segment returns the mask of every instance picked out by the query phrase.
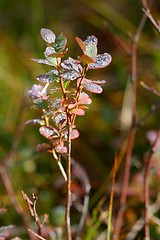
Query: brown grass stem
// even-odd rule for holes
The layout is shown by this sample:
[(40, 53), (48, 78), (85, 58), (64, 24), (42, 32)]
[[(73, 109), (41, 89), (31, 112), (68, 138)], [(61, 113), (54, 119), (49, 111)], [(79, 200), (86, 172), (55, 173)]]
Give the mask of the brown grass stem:
[(113, 202), (114, 194), (115, 182), (115, 178), (117, 170), (117, 156), (115, 156), (113, 171), (112, 178), (112, 184), (110, 198), (109, 208), (108, 215), (108, 223), (107, 236), (107, 240), (110, 240), (111, 234), (111, 222), (112, 216)]
[(145, 223), (144, 227), (145, 235), (145, 240), (150, 240), (150, 236), (149, 223), (150, 218), (149, 209), (149, 183), (150, 169), (153, 157), (154, 151), (155, 153), (156, 146), (160, 137), (160, 129), (158, 132), (155, 140), (152, 147), (152, 150), (151, 150), (146, 162), (145, 172), (144, 177), (144, 200), (145, 210), (144, 219)]
[(144, 13), (141, 20), (136, 33), (135, 34), (132, 43), (131, 67), (131, 77), (132, 97), (132, 126), (129, 134), (128, 141), (128, 145), (127, 149), (126, 156), (124, 171), (124, 176), (122, 186), (122, 191), (120, 201), (120, 208), (118, 212), (117, 219), (115, 225), (115, 230), (113, 238), (113, 240), (118, 240), (121, 230), (123, 220), (126, 207), (126, 203), (128, 191), (128, 189), (130, 174), (131, 158), (135, 141), (136, 131), (136, 118), (137, 108), (136, 104), (137, 92), (137, 46), (140, 36), (141, 33), (147, 18), (147, 17)]

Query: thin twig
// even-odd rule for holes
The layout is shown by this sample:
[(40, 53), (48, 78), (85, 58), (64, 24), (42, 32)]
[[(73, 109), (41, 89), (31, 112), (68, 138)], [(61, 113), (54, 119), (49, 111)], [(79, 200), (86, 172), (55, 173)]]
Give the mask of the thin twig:
[(41, 237), (42, 235), (42, 225), (39, 219), (36, 209), (36, 205), (38, 198), (35, 194), (32, 194), (32, 197), (33, 201), (31, 201), (27, 195), (27, 193), (26, 195), (23, 191), (21, 192), (24, 199), (27, 203), (30, 213), (37, 225), (38, 229), (38, 233)]
[(69, 112), (67, 116), (68, 132), (68, 138), (67, 143), (68, 141), (67, 156), (67, 197), (66, 214), (66, 224), (67, 236), (67, 240), (71, 240), (72, 239), (71, 232), (70, 214), (71, 200), (71, 136), (72, 128), (70, 115)]
[(160, 32), (160, 24), (156, 22), (152, 15), (151, 14), (150, 10), (149, 9), (149, 8), (145, 9), (142, 9), (145, 13), (147, 17), (148, 17), (155, 28), (158, 32), (159, 34)]
[(119, 238), (120, 233), (125, 210), (126, 206), (126, 201), (127, 197), (128, 189), (130, 174), (131, 157), (132, 155), (134, 145), (136, 133), (136, 118), (137, 108), (136, 104), (137, 90), (137, 46), (140, 36), (141, 33), (147, 18), (146, 14), (143, 15), (136, 33), (133, 39), (132, 46), (131, 70), (131, 77), (132, 97), (132, 126), (129, 135), (128, 142), (128, 146), (126, 154), (125, 169), (122, 187), (122, 191), (120, 201), (120, 209), (119, 209), (117, 218), (115, 226), (115, 230), (113, 238), (113, 240), (118, 240)]
[(157, 90), (148, 85), (142, 81), (141, 80), (140, 84), (142, 87), (151, 92), (159, 97), (160, 97), (160, 92)]
[(146, 164), (144, 178), (144, 197), (145, 213), (145, 240), (150, 240), (149, 222), (149, 184), (150, 168), (153, 157), (154, 151), (155, 148), (156, 150), (156, 146), (160, 137), (160, 129), (157, 134), (156, 138), (153, 144), (152, 149), (148, 157)]
[(42, 240), (47, 240), (41, 236), (33, 231), (34, 230), (29, 229), (30, 234), (31, 233), (36, 237), (37, 237)]

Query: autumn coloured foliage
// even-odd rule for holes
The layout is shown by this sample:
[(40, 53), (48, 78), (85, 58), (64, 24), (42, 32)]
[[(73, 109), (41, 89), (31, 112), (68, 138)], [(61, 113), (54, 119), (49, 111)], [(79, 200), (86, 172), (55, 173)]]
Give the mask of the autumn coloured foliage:
[[(84, 42), (76, 36), (76, 40), (82, 51), (82, 55), (74, 59), (71, 57), (65, 58), (68, 50), (67, 47), (67, 37), (62, 33), (56, 36), (50, 29), (42, 28), (40, 32), (42, 39), (46, 42), (47, 46), (44, 52), (45, 59), (31, 59), (40, 64), (48, 65), (51, 69), (49, 72), (39, 75), (36, 79), (42, 84), (34, 84), (28, 92), (33, 104), (34, 109), (35, 108), (41, 109), (42, 114), (39, 119), (29, 120), (27, 123), (40, 125), (39, 132), (44, 138), (48, 139), (48, 143), (42, 143), (37, 146), (38, 150), (45, 150), (51, 153), (57, 162), (65, 180), (68, 184), (68, 193), (69, 199), (67, 200), (68, 210), (68, 216), (70, 211), (70, 200), (71, 164), (71, 141), (79, 137), (79, 132), (76, 128), (75, 121), (77, 116), (83, 116), (88, 106), (92, 101), (89, 95), (91, 93), (100, 94), (102, 91), (102, 85), (105, 84), (105, 80), (92, 80), (87, 78), (87, 71), (90, 69), (96, 70), (97, 69), (103, 68), (109, 65), (111, 61), (111, 57), (108, 53), (98, 54), (97, 47), (98, 41), (95, 36), (88, 36)], [(61, 163), (61, 158), (65, 156), (69, 164), (66, 171)], [(68, 233), (68, 240), (69, 236), (72, 233)], [(67, 209), (66, 214), (67, 216)]]
[(67, 118), (68, 116), (71, 126), (72, 124), (71, 139), (75, 139), (80, 135), (75, 125), (75, 119), (77, 115), (81, 116), (85, 114), (85, 110), (92, 101), (88, 93), (89, 92), (100, 94), (102, 91), (102, 86), (105, 82), (105, 80), (92, 80), (87, 78), (86, 76), (88, 69), (97, 69), (106, 67), (111, 61), (111, 56), (107, 53), (101, 54), (97, 54), (97, 45), (98, 39), (94, 36), (90, 36), (84, 41), (77, 37), (76, 40), (84, 54), (76, 59), (70, 57), (64, 60), (63, 61), (68, 49), (66, 48), (67, 42), (67, 38), (62, 32), (57, 36), (50, 30), (42, 27), (41, 32), (41, 36), (47, 44), (47, 46), (44, 52), (45, 59), (33, 59), (36, 63), (45, 64), (53, 68), (50, 71), (41, 75), (37, 76), (37, 80), (43, 84), (34, 84), (28, 92), (30, 97), (32, 100), (34, 108), (38, 108), (42, 110), (42, 114), (41, 118), (28, 121), (28, 123), (36, 124), (40, 125), (39, 131), (42, 136), (49, 140), (48, 144), (42, 144), (38, 145), (38, 149), (46, 149), (54, 155), (55, 159), (60, 159), (61, 154), (67, 154), (67, 149), (66, 144), (68, 132), (67, 131)]

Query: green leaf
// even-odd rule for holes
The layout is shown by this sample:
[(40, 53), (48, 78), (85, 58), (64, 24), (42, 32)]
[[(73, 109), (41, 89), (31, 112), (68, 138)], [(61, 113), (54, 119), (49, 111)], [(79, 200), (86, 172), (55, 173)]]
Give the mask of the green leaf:
[(34, 99), (33, 102), (34, 106), (40, 109), (46, 109), (47, 107), (47, 103), (44, 99), (38, 98), (36, 99)]
[(85, 47), (86, 45), (85, 54), (87, 55), (93, 59), (97, 56), (97, 45), (98, 41), (96, 37), (93, 35), (92, 36), (88, 36), (86, 40), (84, 41)]
[(47, 59), (49, 63), (53, 64), (52, 65), (56, 67), (57, 65), (57, 58), (53, 57), (48, 57)]
[(64, 83), (63, 84), (65, 89), (69, 86), (70, 82), (71, 81), (64, 81)]
[(55, 40), (55, 44), (54, 47), (56, 52), (61, 52), (65, 50), (67, 44), (67, 40), (66, 36), (62, 33), (61, 33), (58, 35), (57, 36)]
[(91, 42), (87, 45), (86, 49), (85, 54), (91, 58), (94, 59), (96, 57), (97, 53), (97, 47)]

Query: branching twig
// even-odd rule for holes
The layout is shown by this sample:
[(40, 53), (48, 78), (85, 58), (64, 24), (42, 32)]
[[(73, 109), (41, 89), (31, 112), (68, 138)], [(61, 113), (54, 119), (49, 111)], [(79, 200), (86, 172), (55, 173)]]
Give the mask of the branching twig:
[(143, 7), (146, 7), (142, 9), (153, 25), (158, 32), (159, 34), (160, 32), (160, 26), (159, 22), (157, 23), (153, 17), (150, 11), (150, 10), (147, 5)]
[(28, 194), (25, 194), (22, 190), (22, 195), (24, 199), (27, 203), (30, 213), (36, 223), (38, 227), (38, 233), (41, 237), (42, 235), (42, 226), (39, 219), (36, 209), (36, 207), (37, 199), (38, 199), (36, 195), (34, 194), (32, 194), (32, 197), (33, 201), (31, 201), (27, 195)]

